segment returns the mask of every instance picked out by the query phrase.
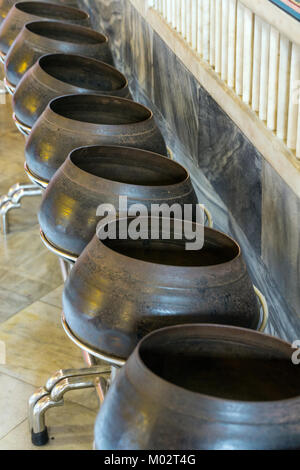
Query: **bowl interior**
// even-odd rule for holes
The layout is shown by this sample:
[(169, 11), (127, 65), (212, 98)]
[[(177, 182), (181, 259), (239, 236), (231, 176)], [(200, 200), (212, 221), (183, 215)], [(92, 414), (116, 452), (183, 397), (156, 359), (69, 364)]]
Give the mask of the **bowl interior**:
[(172, 161), (164, 157), (141, 150), (132, 148), (112, 147), (88, 147), (73, 151), (70, 157), (73, 164), (82, 170), (92, 175), (116, 182), (141, 186), (155, 186), (174, 185), (186, 180), (188, 174), (184, 168)]
[(84, 12), (78, 9), (72, 8), (50, 3), (38, 2), (20, 2), (15, 5), (18, 10), (31, 15), (52, 19), (63, 20), (83, 20), (88, 18), (88, 15)]
[(117, 98), (88, 95), (73, 95), (57, 99), (51, 102), (50, 106), (52, 111), (68, 119), (94, 124), (103, 125), (127, 125), (145, 121), (151, 117), (151, 113), (148, 109), (137, 103)]
[[(119, 238), (120, 229), (120, 221), (113, 222), (116, 226), (116, 239), (108, 238), (101, 241), (107, 247), (121, 254), (134, 259), (164, 265), (183, 267), (205, 267), (219, 265), (233, 260), (239, 253), (239, 247), (233, 240), (221, 233), (198, 225), (198, 229), (204, 230), (204, 244), (202, 248), (198, 250), (186, 250), (187, 239), (182, 228), (183, 235), (176, 239), (178, 235), (178, 228), (172, 220), (170, 220), (170, 235), (169, 239), (163, 239), (165, 231), (161, 218), (157, 232), (157, 240), (150, 236), (150, 230), (152, 229), (152, 223), (149, 218), (147, 228), (149, 231), (146, 235), (145, 239), (134, 240), (129, 238), (123, 239)], [(128, 226), (132, 221), (129, 217), (126, 221)], [(196, 231), (196, 225), (193, 223), (193, 230)]]
[(56, 54), (42, 57), (39, 63), (41, 68), (48, 74), (54, 78), (63, 82), (83, 89), (109, 92), (123, 88), (126, 84), (126, 80), (124, 76), (115, 69), (99, 61), (80, 56), (64, 54)]
[(280, 353), (275, 349), (266, 349), (263, 345), (254, 347), (249, 344), (237, 340), (199, 337), (191, 328), (189, 333), (181, 336), (177, 334), (168, 338), (166, 334), (150, 336), (142, 344), (139, 350), (141, 360), (152, 372), (167, 381), (194, 392), (225, 399), (244, 401), (269, 401), (286, 399), (299, 396), (300, 386), (300, 370), (293, 364), (289, 355)]
[(79, 44), (83, 46), (86, 45), (93, 45), (102, 43), (106, 42), (106, 37), (90, 29), (86, 28), (80, 26), (70, 25), (66, 23), (62, 23), (53, 21), (37, 21), (29, 23), (25, 26), (27, 30), (37, 35), (47, 39), (51, 39), (60, 42)]

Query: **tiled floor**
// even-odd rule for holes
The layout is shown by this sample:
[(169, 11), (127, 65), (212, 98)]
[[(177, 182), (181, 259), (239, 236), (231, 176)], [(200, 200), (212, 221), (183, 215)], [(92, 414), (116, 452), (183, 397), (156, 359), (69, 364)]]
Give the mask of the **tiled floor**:
[[(0, 340), (6, 344), (6, 363), (0, 367), (0, 449), (92, 449), (93, 427), (98, 407), (96, 395), (93, 390), (71, 392), (65, 396), (65, 406), (47, 411), (47, 424), (51, 442), (44, 447), (36, 448), (31, 445), (27, 414), (27, 403), (29, 397), (37, 387), (44, 385), (48, 377), (59, 368), (79, 367), (83, 365), (80, 351), (68, 340), (60, 325), (62, 280), (58, 262), (55, 256), (47, 251), (40, 240), (36, 214), (40, 203), (40, 197), (22, 199), (22, 208), (9, 213), (9, 234), (5, 237), (0, 234)], [(23, 169), (24, 157), (24, 139), (15, 128), (11, 117), (12, 111), (9, 96), (6, 105), (0, 104), (0, 196), (6, 193), (10, 186), (18, 181), (27, 182)]]

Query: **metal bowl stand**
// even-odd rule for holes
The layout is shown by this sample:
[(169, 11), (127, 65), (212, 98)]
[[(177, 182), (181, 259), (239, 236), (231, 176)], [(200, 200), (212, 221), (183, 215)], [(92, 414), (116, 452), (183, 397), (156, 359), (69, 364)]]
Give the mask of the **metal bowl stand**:
[[(110, 384), (115, 377), (118, 369), (125, 364), (125, 360), (121, 358), (110, 356), (85, 344), (75, 336), (69, 327), (62, 311), (62, 325), (66, 334), (73, 343), (81, 349), (87, 367), (78, 369), (67, 369), (58, 371), (48, 379), (45, 386), (40, 388), (30, 397), (29, 404), (29, 419), (32, 441), (34, 445), (41, 446), (46, 444), (49, 438), (45, 418), (46, 411), (50, 408), (64, 405), (64, 401), (63, 397), (68, 391), (95, 387), (101, 405), (103, 401)], [(62, 272), (65, 281), (77, 257), (69, 253), (64, 252), (49, 242), (44, 233), (40, 231), (41, 238), (46, 247), (58, 256), (61, 262)], [(258, 331), (264, 331), (268, 320), (268, 308), (266, 300), (262, 293), (254, 286), (254, 289), (261, 306), (261, 319)], [(99, 359), (107, 365), (95, 365), (97, 359)]]
[[(86, 367), (77, 369), (69, 369), (59, 370), (52, 376), (47, 381), (44, 387), (39, 388), (29, 399), (29, 421), (32, 443), (37, 446), (45, 445), (49, 439), (45, 418), (46, 411), (53, 407), (62, 406), (64, 403), (64, 395), (71, 390), (78, 390), (82, 389), (95, 388), (101, 406), (109, 385), (115, 376), (117, 369), (125, 363), (123, 359), (111, 357), (94, 350), (88, 346), (83, 344), (73, 335), (66, 322), (62, 313), (62, 325), (68, 337), (81, 349)], [(48, 241), (44, 233), (40, 231), (41, 238), (46, 247), (59, 257), (63, 280), (65, 282), (77, 258), (76, 256), (65, 252), (56, 247)], [(99, 359), (106, 364), (96, 364)]]
[[(3, 235), (7, 235), (8, 231), (8, 227), (7, 218), (8, 214), (11, 210), (16, 209), (21, 207), (20, 201), (25, 197), (29, 197), (41, 195), (43, 193), (43, 189), (47, 186), (47, 182), (40, 180), (33, 175), (27, 167), (25, 162), (25, 171), (32, 183), (17, 183), (10, 187), (7, 194), (1, 197), (0, 198), (0, 216), (2, 223), (1, 231)], [(19, 131), (26, 137), (30, 134), (31, 128), (23, 124), (16, 118), (15, 114), (13, 114), (13, 119)], [(4, 80), (7, 90), (12, 90), (12, 86), (8, 85), (7, 79)]]

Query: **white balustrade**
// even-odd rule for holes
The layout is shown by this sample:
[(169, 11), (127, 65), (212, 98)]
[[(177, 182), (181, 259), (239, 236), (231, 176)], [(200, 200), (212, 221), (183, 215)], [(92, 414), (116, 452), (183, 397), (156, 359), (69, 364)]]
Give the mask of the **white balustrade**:
[(238, 95), (242, 101), (254, 111), (267, 128), (286, 144), (288, 148), (294, 152), (296, 157), (300, 159), (300, 51), (299, 38), (294, 43), (285, 24), (281, 32), (278, 22), (268, 23), (265, 15), (261, 9), (261, 16), (257, 13), (259, 5), (251, 6), (251, 2), (244, 0), (149, 0), (149, 5), (161, 14), (164, 19), (186, 40), (189, 46), (198, 53), (199, 59), (205, 62), (218, 74), (220, 79)]

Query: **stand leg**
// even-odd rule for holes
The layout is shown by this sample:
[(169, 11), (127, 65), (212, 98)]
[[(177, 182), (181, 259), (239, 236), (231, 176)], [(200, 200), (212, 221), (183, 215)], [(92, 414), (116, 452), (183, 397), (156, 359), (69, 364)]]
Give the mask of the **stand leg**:
[(61, 258), (59, 258), (59, 260), (62, 276), (64, 282), (66, 282), (68, 276), (71, 269), (71, 267), (69, 263)]
[(102, 403), (107, 390), (111, 371), (110, 366), (94, 366), (83, 369), (77, 369), (59, 370), (47, 381), (46, 386), (39, 389), (30, 397), (29, 404), (29, 420), (32, 437), (32, 443), (38, 446), (45, 445), (48, 441), (48, 434), (45, 419), (46, 411), (52, 407), (63, 406), (64, 402), (63, 398), (66, 393), (71, 390), (76, 390), (90, 388), (97, 386), (101, 388)]
[(23, 184), (17, 183), (11, 187), (6, 195), (0, 198), (0, 214), (2, 221), (2, 232), (5, 236), (8, 232), (7, 216), (8, 212), (13, 209), (20, 208), (21, 206), (20, 202), (23, 197), (35, 196), (43, 194), (41, 188), (36, 185), (30, 184)]
[(13, 200), (8, 200), (7, 202), (0, 207), (0, 212), (2, 223), (2, 233), (3, 235), (7, 235), (8, 231), (7, 216), (8, 212), (12, 210), (12, 209), (19, 208), (20, 206), (20, 204), (16, 204), (11, 201)]

